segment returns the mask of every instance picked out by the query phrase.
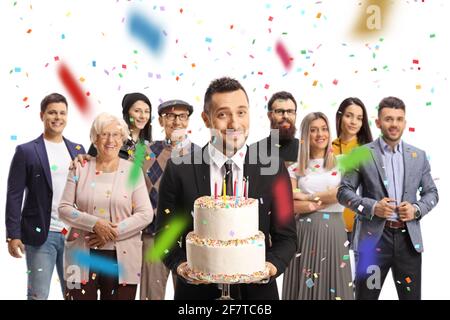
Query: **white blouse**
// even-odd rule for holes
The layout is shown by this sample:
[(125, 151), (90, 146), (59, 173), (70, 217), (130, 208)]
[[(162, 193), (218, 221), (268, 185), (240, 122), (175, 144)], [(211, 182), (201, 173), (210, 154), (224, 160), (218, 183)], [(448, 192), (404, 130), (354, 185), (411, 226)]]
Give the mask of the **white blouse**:
[[(308, 164), (305, 172), (305, 176), (302, 177), (298, 176), (298, 163), (295, 163), (288, 167), (288, 170), (290, 177), (297, 180), (297, 186), (303, 194), (312, 194), (318, 192), (323, 192), (340, 185), (341, 179), (341, 173), (335, 168), (328, 171), (324, 169), (323, 165), (324, 163), (324, 159), (311, 159)], [(337, 203), (336, 203), (317, 211), (320, 212), (342, 212), (344, 207)]]

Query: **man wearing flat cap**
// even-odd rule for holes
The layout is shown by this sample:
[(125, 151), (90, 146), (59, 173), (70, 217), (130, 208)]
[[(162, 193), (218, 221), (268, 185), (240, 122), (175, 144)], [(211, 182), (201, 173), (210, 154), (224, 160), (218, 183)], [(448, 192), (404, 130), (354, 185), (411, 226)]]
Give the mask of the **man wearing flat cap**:
[[(154, 212), (156, 213), (159, 185), (166, 166), (167, 162), (171, 157), (182, 156), (192, 152), (194, 148), (199, 148), (188, 139), (186, 131), (189, 123), (189, 118), (193, 111), (193, 106), (182, 100), (168, 100), (158, 106), (159, 124), (164, 128), (165, 136), (164, 140), (152, 142), (149, 146), (148, 154), (150, 155), (144, 163), (144, 168), (146, 182)], [(140, 296), (140, 300), (163, 300), (165, 297), (165, 290), (167, 281), (170, 271), (162, 262), (154, 262), (146, 261), (145, 256), (148, 250), (154, 246), (155, 227), (153, 223), (143, 230), (143, 262), (141, 275)], [(173, 276), (174, 284), (177, 276)]]

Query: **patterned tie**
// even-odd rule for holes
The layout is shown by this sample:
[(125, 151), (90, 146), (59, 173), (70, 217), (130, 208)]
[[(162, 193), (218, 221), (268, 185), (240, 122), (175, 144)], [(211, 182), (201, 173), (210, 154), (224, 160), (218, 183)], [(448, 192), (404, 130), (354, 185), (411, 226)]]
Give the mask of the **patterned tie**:
[(233, 194), (233, 182), (232, 165), (232, 161), (227, 161), (224, 165), (226, 174), (225, 172), (226, 191), (226, 195), (232, 196)]

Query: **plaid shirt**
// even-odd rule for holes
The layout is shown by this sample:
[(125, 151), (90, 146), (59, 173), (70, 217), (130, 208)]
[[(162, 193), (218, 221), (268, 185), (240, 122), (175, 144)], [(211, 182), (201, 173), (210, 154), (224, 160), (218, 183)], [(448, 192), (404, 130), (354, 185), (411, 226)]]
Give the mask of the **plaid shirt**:
[[(178, 147), (174, 147), (165, 141), (155, 141), (149, 144), (149, 155), (150, 159), (145, 161), (147, 162), (144, 167), (148, 168), (145, 173), (146, 182), (154, 214), (156, 215), (157, 210), (158, 194), (159, 185), (166, 166), (167, 162), (171, 157), (173, 150), (179, 149), (177, 156), (186, 154), (191, 152), (194, 145), (187, 139)], [(153, 221), (148, 227), (143, 230), (144, 233), (149, 234), (154, 234), (155, 230), (155, 223), (154, 225), (155, 218)]]

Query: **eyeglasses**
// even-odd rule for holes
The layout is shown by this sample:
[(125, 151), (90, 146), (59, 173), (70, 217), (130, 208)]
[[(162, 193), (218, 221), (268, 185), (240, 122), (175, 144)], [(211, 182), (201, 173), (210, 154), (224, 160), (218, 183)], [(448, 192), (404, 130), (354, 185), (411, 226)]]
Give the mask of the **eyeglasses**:
[(105, 140), (109, 137), (111, 137), (115, 140), (122, 138), (122, 134), (120, 132), (106, 133), (104, 132), (97, 135), (102, 139)]
[(184, 121), (188, 120), (189, 116), (188, 114), (184, 113), (180, 114), (170, 113), (166, 113), (162, 115), (166, 118), (166, 119), (170, 121), (174, 121), (177, 117), (178, 119), (179, 117), (180, 121)]
[(272, 112), (279, 116), (283, 116), (285, 112), (286, 113), (290, 116), (294, 116), (296, 114), (296, 110), (292, 109), (276, 109), (271, 111)]

